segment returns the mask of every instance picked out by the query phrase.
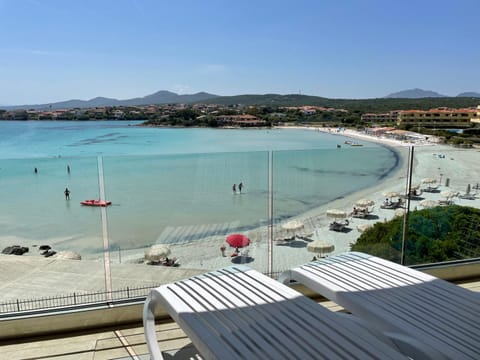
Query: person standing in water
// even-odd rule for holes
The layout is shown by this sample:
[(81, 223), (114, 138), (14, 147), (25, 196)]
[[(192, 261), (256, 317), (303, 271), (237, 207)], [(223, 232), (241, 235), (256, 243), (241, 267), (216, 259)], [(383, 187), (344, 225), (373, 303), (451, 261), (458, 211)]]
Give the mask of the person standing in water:
[(70, 200), (70, 189), (69, 191), (68, 187), (66, 187), (64, 192), (65, 196), (66, 201), (67, 200)]
[(38, 172), (38, 170), (36, 166), (34, 169), (34, 173), (37, 174)]
[(70, 174), (70, 167), (71, 166), (67, 165), (67, 173)]
[(236, 191), (236, 184), (233, 184), (232, 189), (232, 191), (235, 195)]
[(243, 184), (241, 181), (238, 186), (239, 192), (242, 193), (243, 185)]

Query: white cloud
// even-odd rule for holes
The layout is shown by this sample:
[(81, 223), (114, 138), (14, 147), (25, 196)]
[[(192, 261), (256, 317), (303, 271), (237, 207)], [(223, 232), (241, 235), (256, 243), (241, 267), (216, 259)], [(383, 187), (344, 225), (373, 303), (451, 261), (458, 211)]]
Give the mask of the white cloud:
[(188, 94), (192, 93), (192, 89), (191, 86), (184, 84), (175, 84), (173, 87), (173, 91), (178, 94), (182, 95), (183, 94)]
[(208, 64), (200, 66), (200, 72), (205, 73), (224, 73), (228, 71), (228, 67), (226, 65), (220, 64)]
[(8, 48), (4, 49), (0, 48), (0, 53), (7, 54), (16, 54), (27, 55), (50, 56), (64, 56), (62, 57), (78, 56), (79, 54), (78, 52), (74, 52), (49, 50), (36, 49), (16, 48)]

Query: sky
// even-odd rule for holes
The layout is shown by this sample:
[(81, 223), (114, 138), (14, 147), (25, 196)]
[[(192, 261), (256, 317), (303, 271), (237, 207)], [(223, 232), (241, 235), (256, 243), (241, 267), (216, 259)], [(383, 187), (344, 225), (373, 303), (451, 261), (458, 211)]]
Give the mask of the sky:
[(183, 95), (203, 91), (219, 95), (264, 94), (268, 93), (313, 95), (331, 98), (377, 98), (402, 90), (416, 88), (435, 91), (451, 97), (465, 91), (480, 92), (479, 0), (167, 0), (0, 0), (0, 105), (40, 104), (73, 99), (87, 100), (99, 96), (121, 99), (145, 96), (166, 89)]

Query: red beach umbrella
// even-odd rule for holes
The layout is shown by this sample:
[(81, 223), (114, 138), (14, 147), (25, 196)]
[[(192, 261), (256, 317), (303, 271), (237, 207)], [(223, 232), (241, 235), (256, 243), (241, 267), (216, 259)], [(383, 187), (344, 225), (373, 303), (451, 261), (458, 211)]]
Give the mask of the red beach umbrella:
[(246, 236), (242, 234), (231, 234), (226, 237), (226, 241), (231, 247), (240, 248), (247, 246), (250, 244), (250, 239)]

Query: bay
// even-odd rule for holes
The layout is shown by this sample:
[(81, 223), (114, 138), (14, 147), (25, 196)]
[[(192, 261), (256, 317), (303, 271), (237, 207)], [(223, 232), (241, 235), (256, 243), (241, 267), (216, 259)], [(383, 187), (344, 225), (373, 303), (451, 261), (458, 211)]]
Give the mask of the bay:
[[(358, 190), (375, 185), (399, 166), (399, 159), (394, 150), (366, 142), (363, 147), (336, 147), (347, 138), (304, 129), (183, 129), (139, 127), (139, 122), (97, 121), (83, 122), (28, 122), (0, 122), (0, 246), (53, 244), (57, 250), (76, 250), (87, 256), (95, 257), (103, 251), (103, 236), (107, 235), (111, 249), (140, 249), (155, 243), (179, 243), (199, 240), (207, 236), (221, 236), (231, 232), (240, 232), (268, 224), (269, 168), (272, 172), (273, 210), (274, 222), (279, 222)], [(102, 228), (101, 209), (81, 206), (80, 200), (99, 198), (103, 190), (107, 199), (114, 203), (106, 209), (107, 228)], [(232, 193), (232, 184), (244, 183), (243, 193)], [(63, 193), (66, 186), (71, 190), (71, 200), (66, 202)]]

